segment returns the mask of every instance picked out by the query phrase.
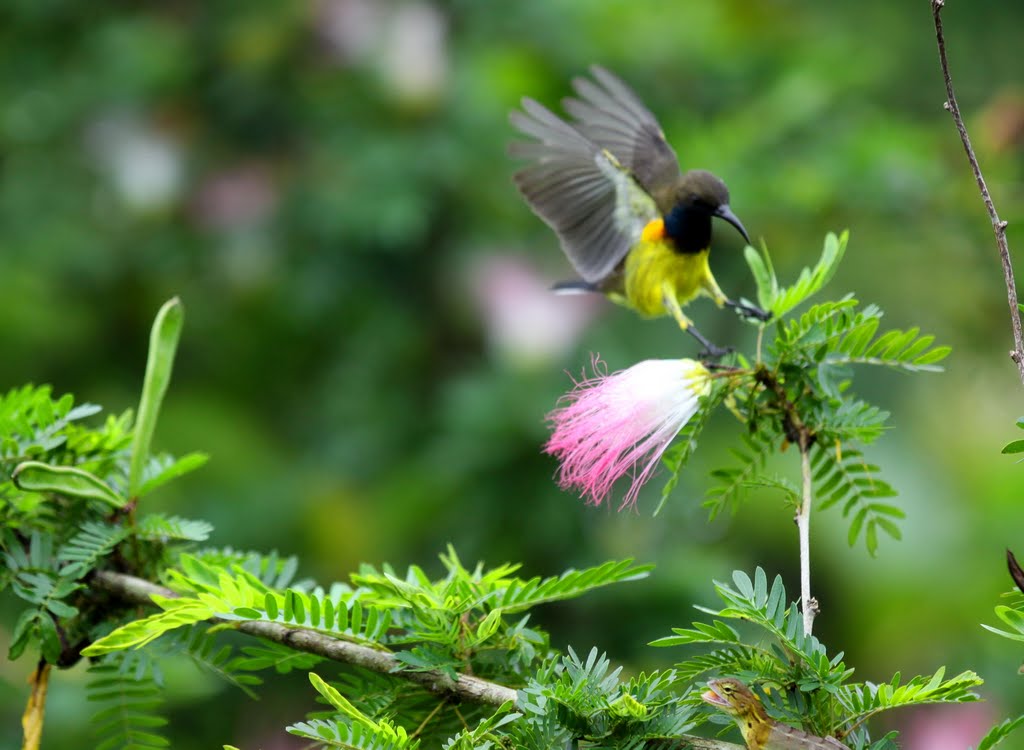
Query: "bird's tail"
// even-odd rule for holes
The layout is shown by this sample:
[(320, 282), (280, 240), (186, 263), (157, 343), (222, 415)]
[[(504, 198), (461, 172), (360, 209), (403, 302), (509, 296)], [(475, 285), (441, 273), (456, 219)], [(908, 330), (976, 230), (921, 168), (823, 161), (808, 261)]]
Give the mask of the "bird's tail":
[(572, 280), (570, 281), (560, 281), (555, 283), (552, 287), (552, 291), (558, 294), (563, 294), (567, 295), (572, 294), (599, 293), (601, 290), (596, 284), (582, 280)]

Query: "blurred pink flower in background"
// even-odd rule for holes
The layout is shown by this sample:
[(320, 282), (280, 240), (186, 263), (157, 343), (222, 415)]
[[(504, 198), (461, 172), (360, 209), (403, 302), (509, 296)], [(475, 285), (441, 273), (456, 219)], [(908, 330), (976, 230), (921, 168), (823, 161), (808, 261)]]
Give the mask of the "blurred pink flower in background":
[(470, 283), (472, 293), (482, 316), (489, 343), (497, 356), (516, 365), (529, 367), (545, 365), (560, 357), (574, 346), (582, 332), (603, 303), (599, 295), (558, 295), (551, 291), (550, 281), (542, 276), (520, 256), (488, 254), (471, 270)]
[(577, 383), (575, 389), (564, 397), (560, 406), (548, 416), (554, 430), (544, 450), (560, 460), (559, 486), (563, 489), (575, 488), (592, 504), (599, 505), (610, 492), (616, 481), (627, 474), (631, 475), (632, 483), (619, 508), (635, 505), (640, 489), (653, 472), (666, 448), (700, 408), (700, 399), (711, 390), (707, 368), (695, 360), (646, 360), (611, 375), (600, 373), (603, 364), (595, 358), (593, 365), (595, 376)]
[(272, 282), (277, 266), (283, 261), (281, 247), (275, 243), (272, 227), (280, 201), (281, 189), (278, 177), (269, 165), (256, 161), (247, 161), (217, 169), (204, 176), (196, 189), (189, 206), (191, 217), (196, 224), (210, 231), (217, 241), (213, 246), (215, 262), (225, 280), (230, 286), (241, 289), (258, 288)]
[(207, 176), (200, 185), (192, 204), (192, 212), (199, 223), (209, 228), (228, 229), (252, 226), (266, 220), (276, 209), (279, 199), (278, 188), (268, 168), (256, 163), (247, 163), (223, 169)]
[(979, 741), (996, 721), (994, 712), (989, 705), (981, 703), (958, 705), (944, 705), (911, 709), (904, 718), (901, 739), (903, 750), (963, 750), (969, 747), (976, 747)]

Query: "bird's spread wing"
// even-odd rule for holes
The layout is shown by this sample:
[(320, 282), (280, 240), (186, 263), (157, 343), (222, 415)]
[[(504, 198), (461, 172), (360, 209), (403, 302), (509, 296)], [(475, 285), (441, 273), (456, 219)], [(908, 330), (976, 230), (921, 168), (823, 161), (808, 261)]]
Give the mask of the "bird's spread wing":
[(523, 110), (511, 112), (510, 121), (518, 131), (536, 140), (532, 142), (515, 142), (510, 147), (510, 155), (533, 162), (514, 175), (516, 184), (534, 211), (558, 234), (563, 249), (577, 271), (587, 282), (597, 283), (610, 274), (638, 240), (645, 225), (660, 215), (655, 203), (615, 156), (535, 101), (527, 98), (523, 100)]
[(678, 160), (655, 117), (628, 86), (613, 74), (598, 65), (590, 68), (594, 80), (580, 77), (572, 82), (580, 99), (569, 98), (564, 101), (565, 110), (574, 118), (573, 124), (586, 138), (612, 153), (648, 193), (657, 194), (660, 188), (672, 185), (680, 176)]

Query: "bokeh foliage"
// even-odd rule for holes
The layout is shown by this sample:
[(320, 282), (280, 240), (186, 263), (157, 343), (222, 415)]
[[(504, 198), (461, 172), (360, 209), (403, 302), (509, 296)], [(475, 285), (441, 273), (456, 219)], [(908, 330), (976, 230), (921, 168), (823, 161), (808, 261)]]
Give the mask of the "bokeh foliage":
[[(315, 574), (341, 579), (359, 560), (425, 564), (450, 540), (466, 560), (524, 560), (530, 576), (631, 555), (659, 565), (649, 582), (548, 611), (555, 640), (595, 644), (641, 666), (653, 656), (641, 645), (679, 623), (687, 602), (708, 598), (708, 579), (757, 564), (792, 577), (796, 555), (791, 522), (773, 495), (709, 526), (700, 502), (733, 426), (713, 421), (704, 437), (705, 458), (691, 464), (661, 516), (652, 520), (656, 489), (632, 516), (589, 509), (554, 489), (542, 417), (595, 350), (615, 369), (642, 358), (694, 352), (669, 321), (645, 323), (607, 306), (579, 336), (539, 354), (509, 346), (479, 297), (499, 295), (487, 282), (495, 258), (528, 260), (552, 280), (568, 272), (554, 239), (520, 202), (509, 182), (506, 112), (526, 93), (553, 105), (587, 64), (601, 62), (631, 83), (658, 114), (685, 165), (711, 167), (729, 182), (735, 209), (754, 236), (768, 239), (780, 277), (810, 262), (828, 228), (851, 226), (850, 248), (830, 291), (852, 291), (881, 304), (889, 327), (921, 326), (955, 348), (941, 378), (864, 380), (865, 391), (895, 415), (895, 431), (873, 446), (908, 515), (901, 544), (882, 544), (877, 560), (845, 547), (845, 528), (824, 516), (814, 525), (820, 638), (841, 645), (864, 679), (927, 671), (938, 651), (952, 670), (976, 669), (1001, 696), (1015, 695), (1017, 651), (977, 628), (1006, 584), (1000, 569), (1003, 546), (1020, 544), (1020, 469), (998, 449), (1014, 436), (1016, 376), (1004, 358), (1010, 339), (991, 236), (943, 101), (927, 3), (778, 1), (434, 3), (363, 0), (132, 5), (13, 0), (0, 7), (0, 248), (0, 389), (34, 380), (120, 410), (136, 406), (148, 324), (163, 299), (180, 294), (190, 314), (155, 449), (212, 454), (203, 470), (151, 497), (156, 510), (214, 521), (219, 543), (299, 553)], [(950, 0), (944, 20), (960, 99), (1013, 246), (1024, 244), (1014, 207), (1023, 204), (1024, 86), (1017, 57), (1024, 7), (994, 0)], [(171, 723), (184, 736), (258, 746), (260, 728), (244, 698), (217, 693), (217, 716), (231, 715), (254, 736), (205, 734), (213, 724), (185, 708)], [(755, 289), (734, 239), (723, 232), (712, 263), (723, 289), (750, 297)], [(13, 744), (25, 675), (5, 666), (0, 744)], [(46, 741), (60, 746), (90, 709), (57, 694)], [(699, 302), (690, 315), (717, 342), (741, 335), (741, 325)], [(558, 301), (534, 327), (537, 337), (579, 310), (576, 300)], [(205, 678), (187, 673), (169, 681), (182, 699), (212, 690)], [(644, 618), (614, 616), (643, 602)]]

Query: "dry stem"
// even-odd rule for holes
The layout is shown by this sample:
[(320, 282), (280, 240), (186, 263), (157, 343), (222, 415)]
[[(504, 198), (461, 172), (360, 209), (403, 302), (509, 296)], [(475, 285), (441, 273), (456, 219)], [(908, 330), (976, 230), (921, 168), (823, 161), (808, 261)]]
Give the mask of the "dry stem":
[(1016, 363), (1022, 383), (1024, 383), (1024, 338), (1012, 265), (1006, 237), (1007, 222), (1000, 219), (989, 192), (974, 151), (956, 99), (949, 69), (941, 18), (941, 12), (945, 4), (945, 0), (931, 0), (932, 12), (941, 67), (946, 89), (947, 99), (943, 106), (952, 116), (960, 137), (977, 184), (991, 221), (1002, 266), (1007, 293), (1014, 343), (1014, 349), (1010, 351), (1010, 357)]

